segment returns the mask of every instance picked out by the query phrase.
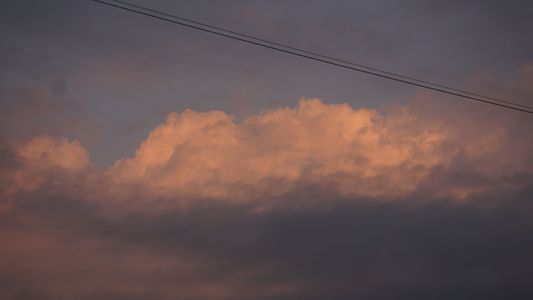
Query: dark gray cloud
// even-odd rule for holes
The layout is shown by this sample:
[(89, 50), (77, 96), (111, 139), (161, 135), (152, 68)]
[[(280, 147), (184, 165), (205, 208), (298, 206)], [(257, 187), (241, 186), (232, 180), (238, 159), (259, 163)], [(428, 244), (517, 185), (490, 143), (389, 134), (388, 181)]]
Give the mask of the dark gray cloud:
[(0, 288), (9, 299), (87, 299), (98, 297), (113, 299), (142, 299), (148, 297), (164, 299), (311, 299), (352, 298), (385, 299), (395, 298), (428, 299), (468, 298), (473, 299), (498, 299), (511, 295), (516, 299), (529, 299), (533, 294), (530, 284), (533, 261), (530, 254), (533, 248), (531, 212), (533, 189), (529, 187), (506, 194), (478, 195), (467, 202), (459, 204), (448, 199), (437, 201), (415, 196), (390, 202), (377, 201), (373, 199), (344, 199), (334, 195), (322, 196), (311, 187), (304, 188), (309, 192), (296, 192), (278, 199), (284, 204), (276, 209), (258, 213), (251, 212), (250, 208), (198, 200), (200, 204), (186, 210), (169, 210), (155, 214), (141, 212), (111, 215), (86, 201), (80, 201), (80, 196), (47, 188), (20, 200), (10, 212), (2, 216), (0, 230), (4, 244), (0, 261), (2, 271)]

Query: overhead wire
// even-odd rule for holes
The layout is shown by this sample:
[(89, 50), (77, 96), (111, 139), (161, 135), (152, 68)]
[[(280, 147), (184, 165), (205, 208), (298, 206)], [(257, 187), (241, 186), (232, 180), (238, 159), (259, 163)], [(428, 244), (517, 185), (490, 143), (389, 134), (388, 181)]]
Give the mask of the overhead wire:
[(305, 50), (245, 34), (200, 22), (145, 7), (124, 1), (118, 0), (102, 1), (104, 0), (92, 0), (95, 2), (139, 14), (165, 21), (197, 30), (217, 35), (258, 46), (308, 59), (383, 78), (406, 84), (423, 88), (459, 97), (466, 99), (526, 113), (533, 114), (533, 107), (510, 101), (487, 96), (472, 92), (403, 75), (336, 58), (315, 52)]

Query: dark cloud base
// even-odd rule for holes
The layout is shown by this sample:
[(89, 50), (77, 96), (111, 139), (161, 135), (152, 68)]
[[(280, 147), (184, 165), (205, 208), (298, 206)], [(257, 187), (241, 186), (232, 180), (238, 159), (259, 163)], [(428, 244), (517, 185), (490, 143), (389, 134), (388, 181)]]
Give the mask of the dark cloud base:
[(204, 201), (189, 208), (156, 213), (136, 212), (109, 212), (75, 196), (41, 191), (18, 200), (9, 212), (4, 212), (0, 219), (0, 235), (2, 239), (0, 262), (0, 299), (288, 299), (532, 299), (533, 254), (533, 186), (523, 190), (503, 195), (480, 195), (461, 204), (449, 200), (403, 199), (384, 201), (377, 199), (342, 199), (312, 191), (292, 193), (279, 200), (286, 204), (261, 212), (253, 212), (253, 208)]

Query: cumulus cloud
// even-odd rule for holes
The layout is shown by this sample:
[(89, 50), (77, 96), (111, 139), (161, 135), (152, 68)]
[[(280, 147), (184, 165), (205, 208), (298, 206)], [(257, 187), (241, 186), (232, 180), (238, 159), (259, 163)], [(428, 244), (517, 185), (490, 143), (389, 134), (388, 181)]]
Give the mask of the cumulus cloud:
[(56, 173), (62, 173), (62, 177), (67, 178), (73, 174), (81, 172), (87, 168), (89, 164), (89, 154), (81, 145), (78, 141), (70, 141), (65, 138), (54, 138), (46, 135), (31, 139), (30, 141), (17, 145), (2, 145), (4, 149), (2, 156), (9, 156), (9, 164), (3, 164), (0, 173), (3, 183), (0, 189), (0, 195), (2, 198), (2, 205), (9, 205), (12, 200), (11, 197), (18, 192), (23, 191), (33, 191), (41, 186)]
[[(143, 185), (161, 195), (176, 194), (218, 198), (247, 199), (259, 194), (279, 195), (299, 186), (328, 182), (332, 190), (342, 195), (381, 197), (400, 197), (414, 192), (422, 186), (435, 171), (444, 172), (453, 168), (458, 159), (467, 161), (480, 172), (496, 172), (495, 177), (511, 171), (531, 171), (511, 169), (514, 159), (504, 159), (496, 163), (489, 160), (505, 151), (505, 127), (475, 135), (468, 133), (468, 129), (455, 127), (436, 119), (424, 118), (410, 107), (401, 107), (386, 115), (371, 109), (355, 109), (346, 104), (326, 104), (318, 99), (301, 99), (295, 108), (280, 108), (249, 117), (239, 123), (223, 112), (215, 111), (200, 113), (189, 110), (179, 113), (170, 113), (165, 122), (154, 129), (140, 146), (132, 158), (118, 161), (107, 173), (115, 180)], [(465, 197), (490, 185), (472, 187), (449, 187), (457, 197)]]
[[(158, 190), (210, 197), (237, 197), (248, 190), (246, 197), (258, 192), (277, 194), (286, 192), (294, 184), (311, 183), (325, 178), (337, 176), (340, 180), (338, 188), (344, 193), (368, 195), (401, 194), (413, 191), (418, 183), (430, 169), (439, 164), (445, 164), (449, 157), (440, 156), (439, 149), (446, 137), (446, 131), (436, 122), (421, 122), (407, 115), (402, 115), (386, 118), (375, 110), (355, 109), (345, 104), (325, 104), (317, 99), (301, 99), (297, 107), (278, 109), (247, 118), (241, 123), (237, 123), (228, 115), (219, 111), (199, 113), (190, 110), (169, 115), (164, 123), (153, 130), (139, 148), (133, 158), (117, 162), (111, 174), (126, 180), (138, 181)], [(275, 192), (268, 182), (276, 182)]]
[(164, 122), (152, 130), (131, 158), (125, 158), (106, 168), (91, 164), (89, 154), (79, 141), (43, 135), (24, 142), (0, 144), (0, 190), (3, 202), (0, 217), (0, 271), (0, 299), (214, 299), (321, 299), (342, 298), (388, 299), (392, 298), (429, 299), (469, 298), (474, 299), (500, 299), (512, 290), (516, 299), (530, 299), (533, 294), (530, 284), (532, 229), (533, 162), (530, 151), (533, 145), (524, 117), (501, 115), (496, 119), (486, 118), (497, 112), (466, 111), (420, 93), (421, 100), (380, 110), (351, 107), (347, 104), (327, 104), (318, 99), (301, 99), (295, 107), (280, 108), (253, 115), (239, 122), (222, 111), (197, 112), (190, 110), (169, 114)]
[[(395, 199), (422, 192), (433, 197), (450, 197), (461, 200), (473, 194), (500, 188), (513, 189), (524, 182), (504, 180), (515, 175), (530, 174), (533, 168), (528, 160), (527, 150), (532, 141), (523, 141), (520, 147), (510, 147), (509, 125), (465, 122), (447, 123), (441, 118), (425, 117), (422, 109), (415, 102), (408, 106), (395, 107), (386, 113), (364, 108), (356, 109), (346, 104), (327, 104), (318, 99), (301, 99), (296, 107), (276, 109), (248, 117), (239, 123), (222, 111), (197, 112), (190, 110), (169, 114), (164, 123), (153, 129), (141, 144), (132, 158), (119, 160), (109, 169), (89, 168), (89, 155), (79, 142), (45, 136), (35, 138), (14, 148), (14, 154), (20, 164), (19, 168), (10, 172), (11, 194), (18, 190), (31, 190), (42, 184), (50, 173), (81, 173), (92, 169), (92, 176), (85, 176), (80, 184), (102, 198), (114, 193), (114, 198), (128, 197), (132, 189), (150, 201), (157, 198), (219, 199), (237, 203), (253, 202), (260, 198), (277, 197), (305, 187), (327, 186), (329, 192), (336, 195)], [(465, 180), (453, 180), (459, 176), (469, 178)]]
[(81, 145), (78, 141), (70, 141), (64, 138), (62, 139), (55, 139), (49, 136), (39, 136), (16, 148), (17, 155), (22, 159), (22, 163), (29, 168), (34, 169), (47, 169), (58, 168), (73, 171), (79, 171), (87, 167), (89, 160), (89, 154)]

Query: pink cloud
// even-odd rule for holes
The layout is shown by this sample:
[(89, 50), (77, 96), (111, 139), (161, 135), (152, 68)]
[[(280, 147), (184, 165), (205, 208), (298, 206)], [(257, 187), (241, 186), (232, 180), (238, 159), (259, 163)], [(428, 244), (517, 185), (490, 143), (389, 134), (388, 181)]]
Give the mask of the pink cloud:
[[(257, 192), (272, 194), (285, 193), (293, 184), (310, 183), (332, 176), (343, 175), (337, 186), (342, 193), (374, 196), (392, 194), (399, 195), (412, 192), (423, 177), (436, 165), (446, 165), (451, 157), (442, 154), (441, 146), (447, 139), (448, 132), (443, 125), (435, 121), (422, 121), (402, 111), (387, 117), (374, 110), (353, 108), (346, 104), (326, 104), (318, 99), (302, 99), (296, 108), (280, 108), (249, 117), (237, 124), (231, 116), (219, 111), (199, 113), (190, 110), (170, 114), (165, 122), (153, 130), (139, 148), (133, 158), (118, 161), (109, 172), (113, 178), (124, 181), (137, 182), (162, 193), (176, 193), (207, 197), (247, 197)], [(267, 189), (264, 183), (273, 180), (281, 183), (275, 190)]]
[[(318, 99), (301, 99), (295, 107), (284, 107), (249, 116), (240, 122), (222, 111), (197, 112), (190, 110), (169, 114), (164, 122), (152, 130), (131, 158), (119, 159), (111, 168), (90, 167), (89, 154), (79, 142), (45, 136), (37, 137), (14, 148), (15, 155), (20, 163), (18, 167), (2, 173), (8, 185), (2, 188), (5, 195), (12, 195), (22, 191), (31, 191), (45, 184), (51, 173), (60, 173), (78, 188), (84, 188), (97, 198), (112, 198), (117, 203), (129, 200), (134, 193), (153, 205), (153, 199), (219, 199), (226, 202), (249, 203), (283, 195), (305, 186), (327, 185), (328, 192), (347, 197), (370, 197), (384, 199), (400, 198), (416, 193), (425, 192), (430, 198), (447, 197), (466, 200), (470, 195), (497, 189), (514, 189), (520, 183), (501, 180), (519, 174), (530, 174), (533, 170), (529, 150), (533, 142), (529, 139), (515, 139), (515, 134), (522, 135), (525, 129), (520, 124), (521, 119), (502, 114), (498, 119), (489, 119), (499, 111), (467, 110), (456, 102), (445, 102), (431, 94), (421, 93), (407, 105), (393, 107), (385, 113), (374, 109), (354, 108), (347, 104), (327, 104)], [(517, 82), (522, 82), (530, 77), (526, 67)], [(476, 179), (458, 181), (459, 175)], [(65, 174), (87, 174), (78, 177)], [(66, 185), (67, 180), (55, 180)]]

